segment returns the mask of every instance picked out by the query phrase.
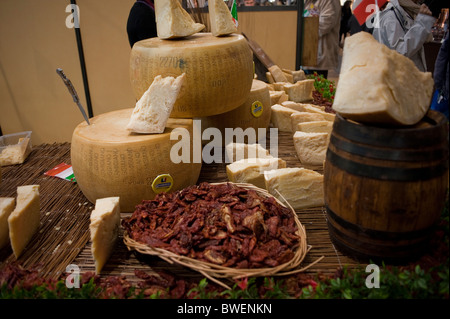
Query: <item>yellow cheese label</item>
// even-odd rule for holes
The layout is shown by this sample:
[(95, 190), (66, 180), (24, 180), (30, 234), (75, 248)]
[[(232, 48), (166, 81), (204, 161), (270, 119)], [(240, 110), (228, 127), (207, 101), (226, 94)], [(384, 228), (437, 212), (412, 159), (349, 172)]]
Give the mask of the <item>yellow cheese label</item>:
[(250, 110), (252, 115), (256, 118), (260, 117), (263, 113), (263, 104), (259, 101), (254, 101), (251, 106), (251, 110)]
[(168, 174), (163, 174), (158, 176), (153, 180), (152, 187), (153, 191), (157, 194), (170, 191), (173, 185), (173, 178)]

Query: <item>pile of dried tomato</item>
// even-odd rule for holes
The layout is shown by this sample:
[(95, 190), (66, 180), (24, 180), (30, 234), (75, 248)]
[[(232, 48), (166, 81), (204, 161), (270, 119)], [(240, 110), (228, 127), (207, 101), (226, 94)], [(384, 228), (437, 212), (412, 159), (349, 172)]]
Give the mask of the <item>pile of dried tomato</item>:
[(294, 257), (294, 251), (299, 244), (299, 237), (293, 211), (281, 205), (272, 197), (267, 198), (250, 189), (243, 188), (229, 183), (217, 184), (201, 183), (173, 193), (162, 193), (156, 196), (154, 200), (145, 200), (137, 206), (131, 217), (123, 220), (122, 225), (130, 237), (136, 241), (150, 246), (164, 249), (187, 257), (228, 267), (241, 268), (252, 268), (273, 267), (287, 262)]

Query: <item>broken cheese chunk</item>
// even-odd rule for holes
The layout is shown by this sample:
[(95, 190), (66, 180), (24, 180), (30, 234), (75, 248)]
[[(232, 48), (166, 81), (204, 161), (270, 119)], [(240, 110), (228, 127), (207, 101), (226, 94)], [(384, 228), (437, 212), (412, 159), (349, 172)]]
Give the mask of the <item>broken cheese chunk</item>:
[(270, 154), (268, 150), (258, 143), (253, 144), (239, 143), (230, 143), (225, 146), (225, 154), (227, 163), (231, 163), (245, 159), (254, 158), (274, 158)]
[(222, 0), (209, 0), (208, 7), (210, 19), (211, 27), (211, 32), (213, 36), (220, 36), (229, 34), (237, 32), (237, 28), (234, 22), (233, 23), (233, 18), (229, 9), (226, 3)]
[(333, 126), (333, 122), (329, 121), (321, 120), (323, 121), (317, 121), (305, 122), (297, 124), (296, 131), (299, 131), (313, 133), (326, 133), (331, 134), (331, 133)]
[(302, 80), (295, 83), (296, 84), (291, 84), (289, 83), (284, 86), (284, 89), (288, 96), (290, 101), (299, 102), (304, 102), (313, 100), (312, 91), (313, 93), (314, 88), (314, 84), (315, 80), (313, 79), (305, 79), (307, 80)]
[(4, 247), (8, 244), (9, 240), (9, 235), (8, 218), (13, 211), (15, 206), (15, 198), (9, 197), (0, 197), (0, 249)]
[(430, 72), (421, 72), (410, 59), (389, 48), (375, 40), (371, 34), (364, 32), (360, 32), (346, 39), (343, 54), (343, 58), (333, 109), (344, 117), (359, 122), (401, 125), (412, 125), (418, 123), (425, 115), (429, 108), (433, 91), (434, 82)]
[(9, 235), (12, 249), (16, 259), (20, 256), (27, 245), (40, 226), (40, 202), (39, 185), (28, 185), (17, 187), (17, 203), (15, 208), (8, 218)]
[(278, 128), (279, 131), (284, 132), (290, 132), (292, 131), (291, 120), (291, 115), (297, 112), (299, 112), (298, 111), (288, 108), (278, 104), (276, 104), (271, 107), (272, 113), (271, 118), (271, 122), (273, 126), (273, 127)]
[(91, 213), (89, 230), (90, 228), (91, 247), (92, 255), (95, 262), (95, 271), (98, 275), (109, 258), (117, 241), (120, 224), (120, 214), (119, 197), (110, 197), (106, 198), (96, 199), (95, 208)]
[(154, 0), (157, 29), (157, 36), (162, 39), (167, 39), (185, 37), (199, 32), (205, 28), (205, 25), (195, 22), (189, 14), (181, 5), (179, 0)]
[(327, 148), (328, 148), (329, 137), (329, 133), (310, 133), (306, 132), (296, 131), (293, 137), (294, 145), (297, 155), (299, 159), (302, 164), (312, 166), (316, 166), (323, 165), (323, 161), (325, 160)]
[(170, 115), (179, 93), (185, 77), (185, 73), (184, 73), (176, 78), (168, 76), (164, 78), (160, 75), (156, 76), (149, 88), (138, 101), (133, 111), (129, 122), (127, 126), (127, 130), (137, 133), (163, 133)]
[(286, 162), (279, 158), (250, 158), (234, 162), (226, 166), (227, 174), (229, 181), (237, 183), (249, 183), (254, 185), (265, 190), (264, 172), (267, 171), (286, 167)]
[(323, 175), (315, 171), (304, 168), (299, 168), (282, 168), (264, 172), (265, 183), (267, 191), (282, 202), (286, 201), (295, 209), (301, 209), (320, 206), (324, 206), (323, 179)]
[(292, 131), (294, 132), (298, 130), (298, 124), (307, 122), (318, 121), (323, 121), (324, 117), (320, 114), (316, 113), (304, 112), (296, 112), (298, 113), (294, 113), (291, 115), (291, 119)]

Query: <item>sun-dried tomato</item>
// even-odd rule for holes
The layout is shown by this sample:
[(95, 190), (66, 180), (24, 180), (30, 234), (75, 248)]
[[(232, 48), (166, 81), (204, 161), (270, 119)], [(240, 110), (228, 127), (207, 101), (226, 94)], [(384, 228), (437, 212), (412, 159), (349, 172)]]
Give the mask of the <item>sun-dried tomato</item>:
[(299, 238), (293, 212), (289, 209), (279, 204), (274, 198), (262, 196), (255, 191), (227, 183), (217, 184), (201, 183), (173, 193), (161, 193), (152, 200), (145, 200), (137, 206), (132, 216), (124, 220), (122, 224), (130, 237), (137, 241), (151, 246), (165, 249), (175, 253), (208, 262), (230, 267), (243, 268), (273, 267), (286, 262), (294, 256), (294, 249), (298, 246)]

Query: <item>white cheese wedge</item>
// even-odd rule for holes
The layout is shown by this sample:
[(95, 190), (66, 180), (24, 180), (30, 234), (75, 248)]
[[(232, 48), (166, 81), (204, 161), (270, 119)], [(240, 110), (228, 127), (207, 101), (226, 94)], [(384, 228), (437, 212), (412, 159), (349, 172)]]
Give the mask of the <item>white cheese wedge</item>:
[(298, 111), (283, 106), (279, 104), (276, 104), (271, 107), (272, 111), (271, 120), (273, 127), (278, 128), (279, 131), (284, 132), (292, 132), (291, 119), (291, 115), (297, 112)]
[(164, 78), (160, 75), (156, 76), (149, 88), (138, 101), (133, 111), (129, 122), (127, 126), (127, 130), (137, 133), (163, 133), (182, 85), (186, 74), (184, 73), (176, 78), (168, 76)]
[(307, 79), (306, 78), (306, 76), (303, 70), (297, 70), (295, 71), (286, 69), (282, 69), (283, 72), (291, 74), (293, 78), (293, 83), (295, 83), (299, 81)]
[(229, 163), (251, 158), (274, 158), (270, 154), (268, 150), (261, 145), (257, 143), (253, 144), (239, 143), (230, 143), (225, 146), (226, 158), (226, 162)]
[(154, 0), (157, 29), (157, 36), (162, 39), (167, 39), (185, 37), (199, 32), (205, 28), (205, 25), (195, 22), (189, 14), (182, 6), (179, 0)]
[(110, 256), (117, 242), (120, 224), (120, 212), (119, 197), (107, 197), (109, 198), (96, 199), (95, 208), (91, 213), (89, 230), (90, 228), (91, 247), (92, 255), (95, 262), (95, 271), (98, 275), (106, 263)]
[(328, 146), (329, 137), (329, 133), (311, 133), (296, 131), (293, 137), (294, 145), (297, 155), (301, 163), (308, 166), (317, 166), (322, 165), (325, 159)]
[(271, 84), (275, 83), (275, 81), (271, 73), (270, 72), (266, 72), (266, 78), (269, 84)]
[(420, 72), (411, 60), (375, 40), (371, 34), (364, 32), (360, 32), (346, 39), (343, 52), (343, 59), (337, 88), (333, 105), (333, 109), (347, 118), (360, 122), (390, 124), (411, 125), (418, 123), (424, 116), (429, 108), (433, 91), (434, 83), (431, 72)]
[(294, 113), (291, 115), (291, 119), (292, 131), (294, 132), (298, 130), (298, 124), (307, 122), (318, 121), (325, 121), (324, 117), (320, 114), (316, 113), (304, 112), (296, 112), (298, 113)]
[(273, 65), (268, 68), (268, 70), (273, 78), (274, 82), (288, 82), (288, 80), (283, 72), (280, 67), (276, 65)]
[(313, 207), (324, 206), (323, 179), (323, 175), (315, 171), (304, 168), (281, 168), (279, 169), (264, 172), (265, 183), (267, 191), (282, 202), (287, 201), (295, 210)]
[(271, 101), (271, 105), (278, 104), (280, 104), (286, 101), (288, 101), (289, 97), (288, 96), (284, 91), (269, 91)]
[(210, 18), (211, 30), (212, 35), (217, 36), (227, 35), (232, 33), (237, 32), (237, 28), (234, 22), (233, 23), (233, 18), (229, 9), (226, 3), (222, 0), (209, 0), (208, 5), (209, 14)]
[(20, 256), (33, 236), (37, 231), (40, 225), (40, 202), (39, 185), (27, 185), (17, 187), (17, 197), (16, 201), (17, 203), (15, 208), (8, 218), (9, 236), (13, 252), (16, 258)]
[(304, 102), (313, 100), (312, 91), (313, 93), (314, 88), (314, 84), (315, 80), (311, 79), (308, 79), (304, 80), (298, 81), (294, 84), (290, 83), (285, 85), (284, 88), (285, 92), (288, 94), (289, 98), (290, 101), (299, 102)]
[(307, 112), (314, 113), (322, 115), (325, 119), (326, 120), (330, 121), (334, 121), (336, 116), (334, 113), (331, 113), (323, 111), (322, 109), (314, 105), (310, 104), (303, 104), (304, 111)]
[(279, 104), (283, 105), (282, 106), (295, 110), (299, 112), (303, 112), (304, 110), (303, 104), (291, 101), (285, 101)]
[(250, 158), (237, 161), (226, 166), (227, 174), (229, 181), (237, 183), (249, 183), (254, 185), (265, 190), (264, 172), (267, 171), (286, 167), (286, 162), (280, 158)]
[(321, 120), (323, 121), (315, 121), (299, 123), (297, 126), (296, 131), (308, 132), (319, 133), (326, 133), (331, 134), (331, 133), (333, 126), (333, 122), (329, 121)]
[(15, 198), (9, 197), (0, 197), (0, 249), (6, 246), (9, 242), (9, 235), (8, 218), (13, 211), (15, 207)]

